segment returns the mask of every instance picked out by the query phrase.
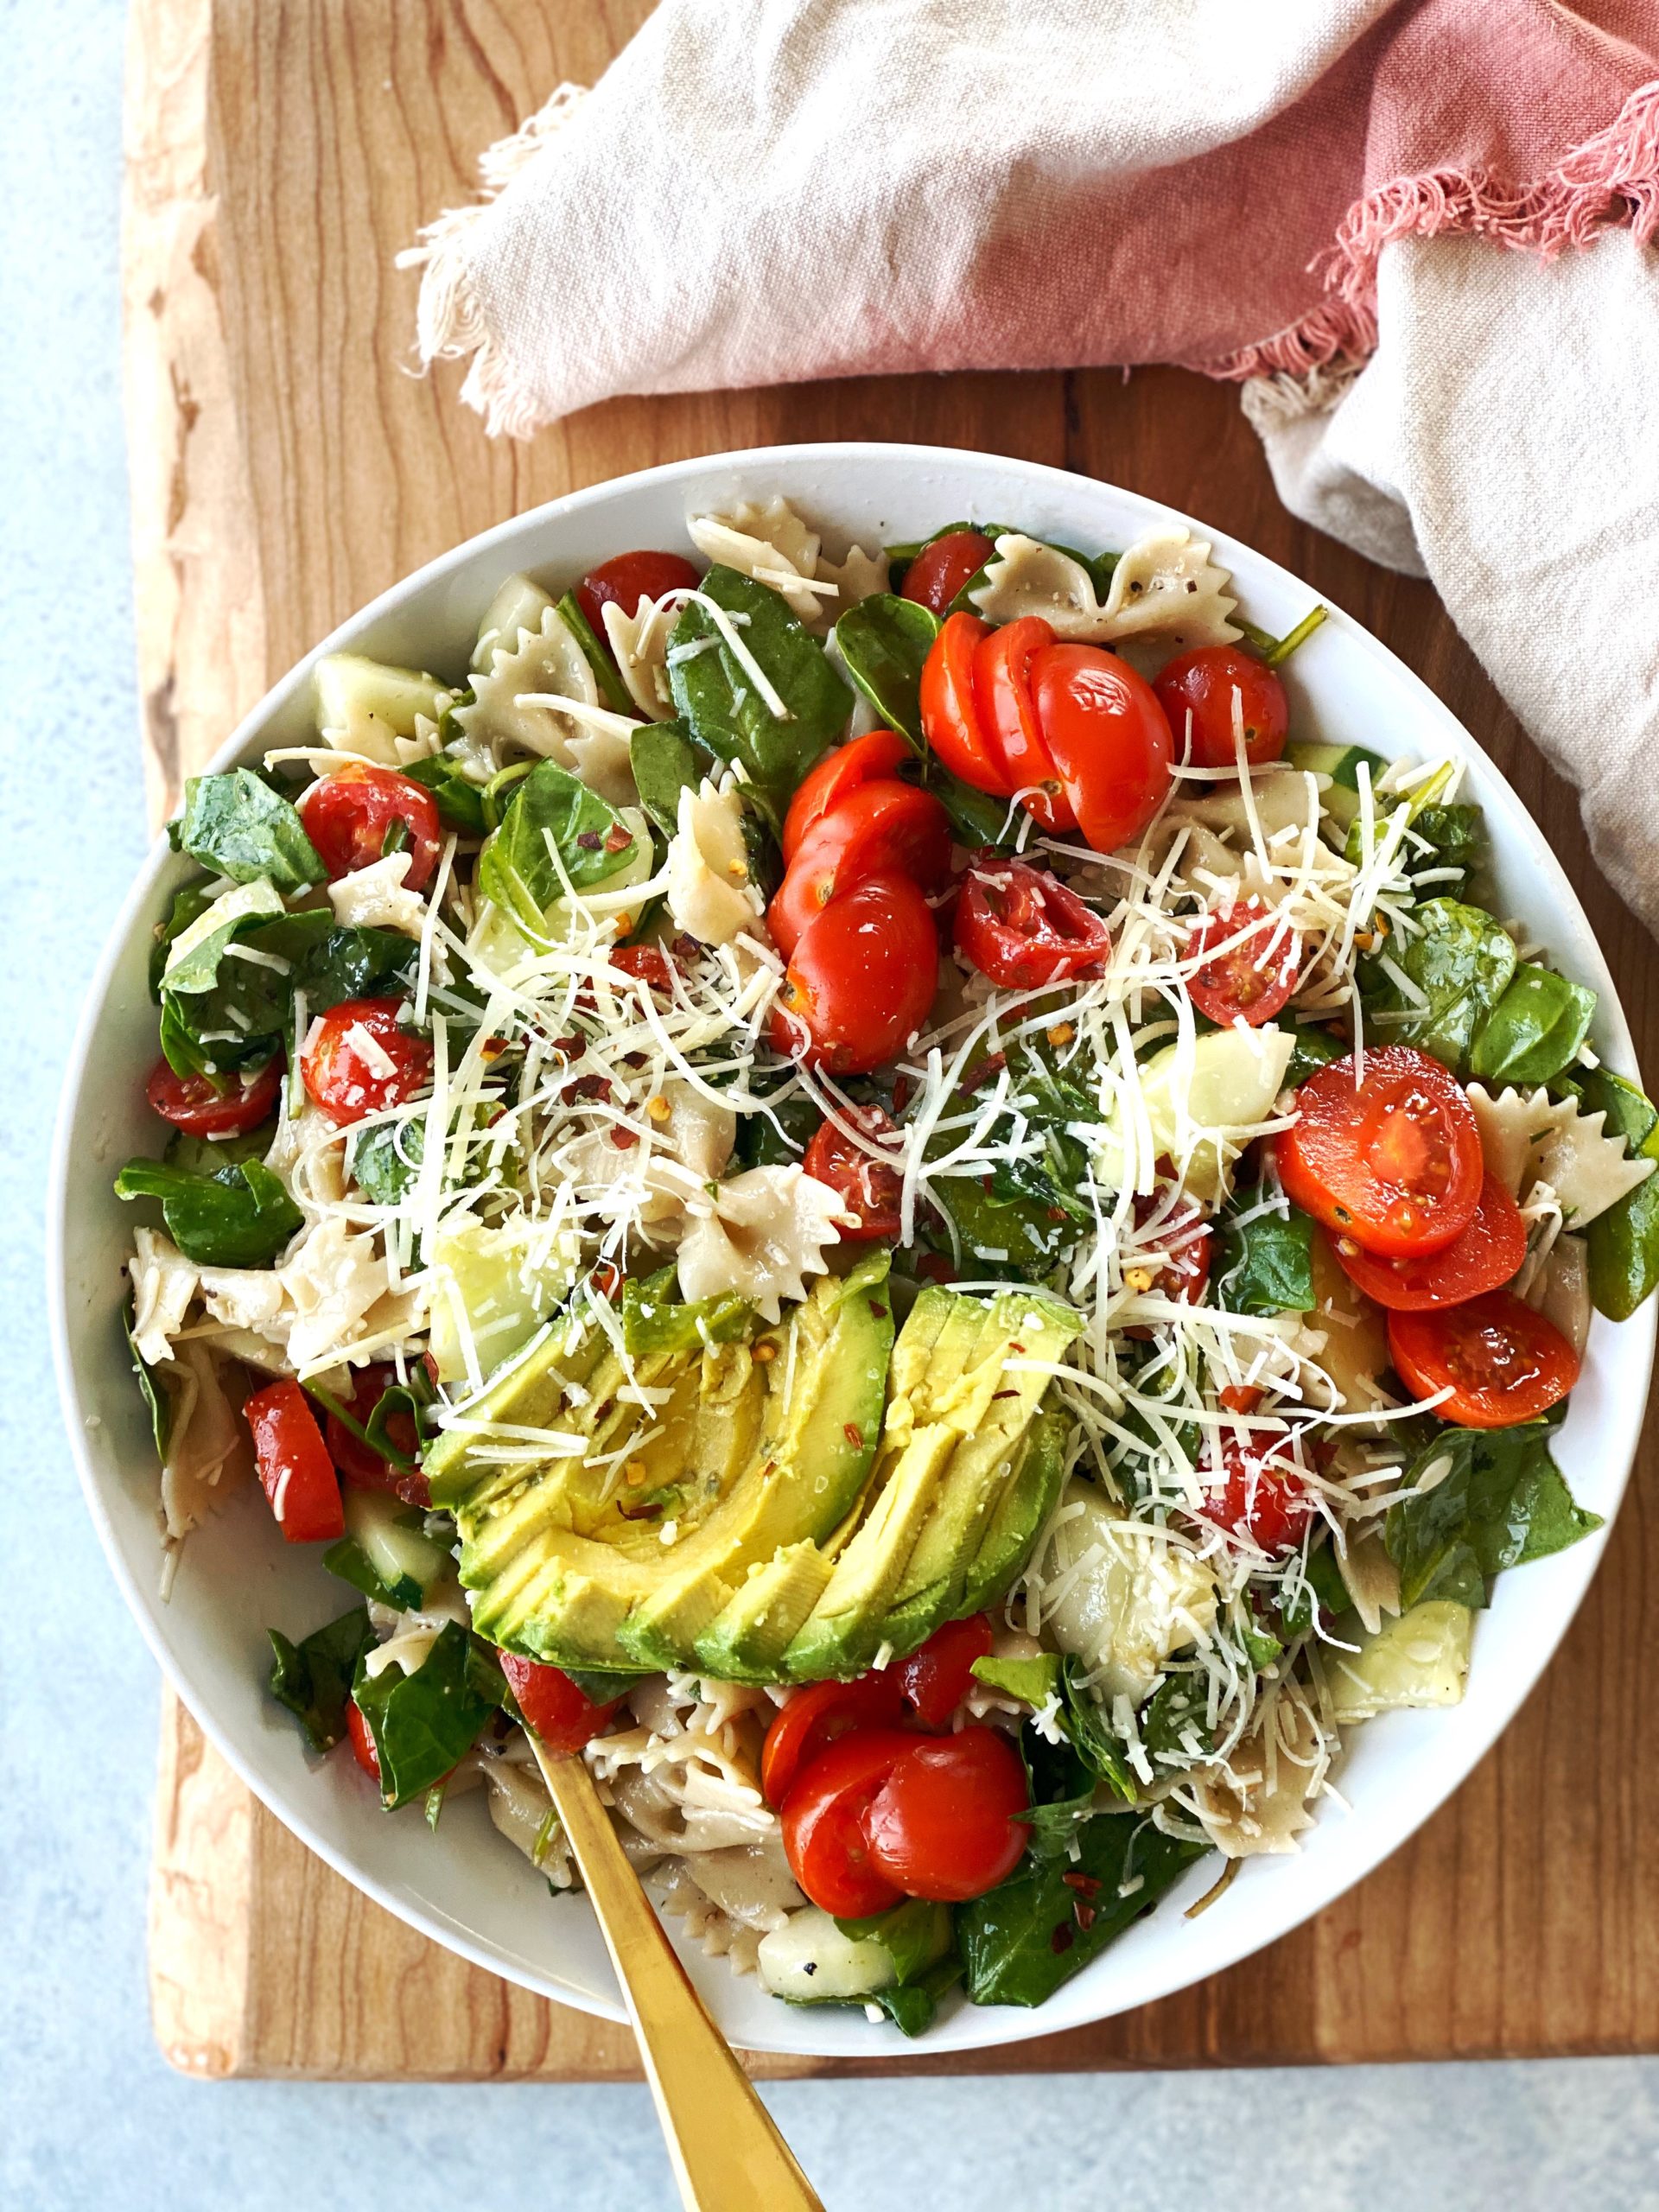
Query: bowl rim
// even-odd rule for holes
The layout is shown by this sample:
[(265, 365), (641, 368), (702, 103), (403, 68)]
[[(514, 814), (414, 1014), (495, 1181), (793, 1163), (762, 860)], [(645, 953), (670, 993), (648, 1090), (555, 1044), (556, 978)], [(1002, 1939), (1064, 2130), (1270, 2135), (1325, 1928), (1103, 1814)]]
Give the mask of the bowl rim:
[[(608, 2002), (509, 1957), (385, 1882), (320, 1833), (300, 1804), (258, 1776), (232, 1731), (194, 1704), (184, 1669), (162, 1635), (157, 1597), (128, 1569), (93, 1463), (74, 1382), (66, 1258), (73, 1128), (117, 967), (172, 854), (164, 832), (158, 832), (120, 906), (85, 992), (60, 1091), (47, 1188), (46, 1267), (49, 1327), (60, 1402), (83, 1496), (117, 1586), (166, 1680), (243, 1784), (311, 1851), (355, 1888), (423, 1935), (488, 1971), (555, 2002), (621, 2024), (628, 2018), (619, 1996)], [(1561, 1556), (1573, 1563), (1554, 1621), (1509, 1675), (1499, 1708), (1471, 1742), (1436, 1758), (1426, 1746), (1413, 1758), (1421, 1786), (1366, 1815), (1370, 1840), (1361, 1865), (1322, 1872), (1290, 1907), (1245, 1923), (1217, 1947), (1198, 1972), (1116, 2003), (1077, 2004), (1101, 1960), (1035, 2010), (964, 2006), (931, 2028), (917, 2052), (937, 2056), (988, 2050), (1094, 2024), (1209, 1980), (1300, 1927), (1371, 1873), (1447, 1802), (1523, 1707), (1574, 1619), (1597, 1570), (1630, 1481), (1653, 1363), (1657, 1316), (1652, 1299), (1619, 1326), (1634, 1361), (1611, 1409), (1629, 1433), (1603, 1527)], [(197, 773), (216, 772), (241, 760), (328, 652), (345, 650), (423, 590), (547, 522), (606, 505), (624, 491), (734, 471), (779, 470), (859, 459), (966, 473), (1000, 468), (1077, 496), (1097, 490), (1136, 509), (1150, 522), (1174, 520), (1224, 547), (1234, 546), (1268, 575), (1305, 593), (1311, 588), (1281, 563), (1179, 509), (1101, 478), (991, 451), (880, 440), (819, 440), (698, 454), (600, 480), (512, 516), (436, 556), (341, 621), (265, 691)], [(1574, 922), (1587, 942), (1609, 1063), (1635, 1071), (1634, 1046), (1618, 992), (1577, 894), (1542, 832), (1494, 761), (1423, 678), (1337, 601), (1321, 594), (1330, 622), (1346, 641), (1385, 666), (1478, 767), (1482, 801), (1510, 816), (1539, 874), (1540, 904)], [(785, 2056), (847, 2058), (847, 2045), (816, 2038), (809, 2026), (804, 2036), (746, 2036), (742, 2047)], [(868, 2051), (873, 2065), (897, 2055), (884, 2044)]]

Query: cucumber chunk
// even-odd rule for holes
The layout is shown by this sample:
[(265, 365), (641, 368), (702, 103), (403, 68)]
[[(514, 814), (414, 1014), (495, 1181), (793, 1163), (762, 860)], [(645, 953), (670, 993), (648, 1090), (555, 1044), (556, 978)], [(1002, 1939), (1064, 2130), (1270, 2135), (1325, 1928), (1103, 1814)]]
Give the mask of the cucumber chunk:
[(346, 1535), (357, 1544), (396, 1603), (416, 1607), (453, 1563), (444, 1548), (424, 1534), (422, 1514), (391, 1495), (346, 1487), (343, 1508)]

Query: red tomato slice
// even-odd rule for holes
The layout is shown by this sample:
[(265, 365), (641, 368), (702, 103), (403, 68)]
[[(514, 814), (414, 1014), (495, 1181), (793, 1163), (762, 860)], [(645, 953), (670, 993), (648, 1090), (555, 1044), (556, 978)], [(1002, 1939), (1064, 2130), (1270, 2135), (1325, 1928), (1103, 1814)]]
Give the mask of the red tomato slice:
[(245, 1409), (253, 1439), (258, 1478), (285, 1541), (291, 1542), (334, 1541), (345, 1534), (340, 1485), (316, 1417), (298, 1383), (284, 1377), (248, 1397)]
[(786, 959), (792, 955), (804, 931), (836, 899), (871, 877), (904, 876), (928, 889), (938, 889), (949, 875), (951, 842), (948, 819), (938, 797), (912, 785), (887, 778), (861, 784), (808, 831), (767, 910), (767, 923), (773, 938)]
[(1166, 716), (1178, 754), (1193, 766), (1217, 769), (1233, 768), (1237, 760), (1233, 698), (1237, 692), (1244, 735), (1246, 761), (1253, 766), (1278, 760), (1284, 750), (1288, 721), (1288, 700), (1278, 676), (1249, 653), (1233, 645), (1217, 645), (1193, 650), (1169, 662), (1156, 677), (1154, 690)]
[(946, 532), (924, 547), (906, 571), (900, 595), (925, 606), (942, 619), (954, 599), (993, 556), (995, 546), (988, 537), (972, 530)]
[(1030, 1796), (1024, 1763), (1012, 1741), (999, 1730), (971, 1726), (950, 1737), (917, 1742), (894, 1763), (869, 1804), (865, 1823), (869, 1859), (875, 1873), (909, 1896), (948, 1902), (967, 1901), (994, 1888), (1014, 1871), (1029, 1842), (1029, 1826), (1018, 1816), (1027, 1809)]
[(1077, 827), (1077, 817), (1062, 787), (1055, 764), (1039, 729), (1030, 686), (1030, 666), (1034, 653), (1054, 642), (1052, 627), (1039, 618), (1026, 617), (996, 628), (976, 646), (974, 661), (974, 696), (980, 722), (991, 751), (1001, 758), (1011, 789), (1021, 791), (1021, 803), (1044, 830), (1058, 834), (1069, 833)]
[(892, 1672), (869, 1674), (849, 1682), (823, 1681), (797, 1691), (778, 1712), (768, 1728), (762, 1751), (761, 1783), (766, 1801), (775, 1808), (783, 1805), (796, 1781), (831, 1744), (861, 1728), (895, 1729), (902, 1717), (904, 1703), (899, 1680)]
[(667, 956), (658, 946), (645, 944), (629, 944), (612, 949), (608, 964), (626, 976), (645, 983), (651, 990), (671, 997), (672, 993), (672, 970)]
[(920, 891), (906, 877), (873, 877), (839, 898), (809, 925), (796, 945), (772, 1020), (771, 1041), (777, 1051), (842, 1075), (867, 1072), (897, 1056), (928, 1019), (938, 984), (938, 938), (932, 915)]
[(785, 867), (792, 861), (805, 835), (861, 784), (887, 777), (906, 760), (913, 756), (907, 742), (894, 731), (877, 728), (831, 751), (810, 771), (795, 792), (785, 817), (780, 843)]
[(920, 713), (927, 744), (948, 769), (973, 787), (998, 797), (1010, 798), (1015, 787), (981, 721), (976, 698), (973, 671), (978, 645), (989, 635), (988, 626), (974, 616), (960, 612), (947, 617), (924, 663), (919, 688)]
[(1100, 647), (1057, 643), (1039, 649), (1031, 658), (1030, 677), (1038, 723), (1084, 836), (1095, 850), (1111, 851), (1140, 837), (1156, 814), (1169, 791), (1174, 749), (1165, 713), (1145, 680), (1123, 660)]
[(550, 1753), (564, 1754), (578, 1751), (604, 1729), (619, 1700), (595, 1704), (564, 1672), (553, 1666), (504, 1650), (498, 1654), (503, 1674), (526, 1723)]
[(1203, 919), (1186, 946), (1186, 958), (1203, 957), (1203, 964), (1187, 980), (1192, 1001), (1207, 1018), (1226, 1027), (1241, 1020), (1251, 1027), (1268, 1022), (1282, 1009), (1298, 982), (1301, 954), (1300, 939), (1260, 900), (1254, 898), (1236, 902), (1227, 915), (1214, 911)]
[(355, 1699), (347, 1700), (346, 1713), (347, 1732), (354, 1758), (360, 1767), (378, 1783), (380, 1779), (380, 1767), (377, 1751), (367, 1719)]
[[(412, 1505), (429, 1510), (432, 1502), (427, 1479), (418, 1466), (405, 1470), (376, 1453), (331, 1413), (325, 1417), (326, 1446), (338, 1472), (353, 1487), (387, 1492)], [(375, 1364), (353, 1372), (352, 1393), (345, 1410), (360, 1424), (365, 1425), (386, 1389), (396, 1382), (396, 1370), (389, 1364)], [(419, 1459), (419, 1442), (412, 1417), (404, 1412), (391, 1415), (386, 1428), (392, 1444), (408, 1458)]]
[(1103, 921), (1062, 882), (1024, 862), (987, 855), (975, 861), (963, 878), (953, 927), (956, 948), (995, 984), (1013, 989), (1036, 989), (1101, 966), (1110, 954), (1110, 938)]
[(870, 1804), (895, 1764), (915, 1748), (916, 1738), (893, 1728), (858, 1728), (830, 1744), (797, 1778), (781, 1806), (779, 1818), (785, 1854), (795, 1878), (808, 1897), (823, 1910), (841, 1917), (861, 1917), (880, 1912), (899, 1902), (904, 1891), (875, 1867), (864, 1827)]
[(1301, 1470), (1284, 1454), (1283, 1437), (1273, 1431), (1227, 1433), (1220, 1441), (1218, 1465), (1214, 1460), (1205, 1471), (1211, 1493), (1205, 1516), (1251, 1541), (1268, 1556), (1284, 1556), (1298, 1547), (1315, 1510)]
[[(825, 1121), (810, 1141), (803, 1162), (806, 1174), (839, 1192), (847, 1211), (858, 1217), (856, 1226), (841, 1225), (842, 1240), (856, 1242), (897, 1236), (901, 1226), (902, 1180), (899, 1173), (854, 1142), (833, 1122)], [(879, 1107), (853, 1108), (850, 1116), (872, 1138), (897, 1134), (895, 1123)]]
[(1523, 1262), (1527, 1247), (1527, 1228), (1520, 1210), (1504, 1185), (1489, 1173), (1484, 1178), (1477, 1208), (1467, 1226), (1452, 1243), (1440, 1251), (1419, 1258), (1386, 1259), (1368, 1252), (1345, 1236), (1329, 1238), (1336, 1260), (1356, 1285), (1378, 1304), (1391, 1311), (1414, 1311), (1450, 1306), (1481, 1296), (1509, 1281)]
[(972, 1687), (974, 1662), (990, 1656), (995, 1640), (992, 1624), (988, 1615), (979, 1614), (945, 1624), (910, 1656), (887, 1671), (897, 1677), (905, 1704), (921, 1728), (941, 1729), (946, 1726)]
[(397, 1017), (402, 1001), (387, 998), (344, 1001), (327, 1011), (302, 1055), (301, 1070), (305, 1088), (315, 1103), (338, 1124), (347, 1124), (412, 1098), (429, 1080), (433, 1054), (429, 1041), (401, 1027)]
[(1159, 1220), (1158, 1250), (1143, 1260), (1131, 1261), (1125, 1278), (1137, 1267), (1151, 1279), (1129, 1281), (1128, 1287), (1142, 1294), (1153, 1294), (1188, 1303), (1198, 1303), (1210, 1274), (1214, 1238), (1199, 1205), (1181, 1192), (1171, 1205), (1166, 1187), (1135, 1196), (1131, 1210), (1137, 1231), (1144, 1229), (1155, 1218)]
[(1352, 1055), (1315, 1070), (1296, 1093), (1298, 1120), (1276, 1140), (1280, 1175), (1288, 1196), (1326, 1226), (1384, 1257), (1411, 1257), (1445, 1250), (1470, 1224), (1479, 1199), (1484, 1172), (1478, 1128), (1464, 1091), (1440, 1062), (1411, 1046), (1393, 1046), (1366, 1052), (1360, 1082)]
[(403, 823), (410, 863), (403, 881), (404, 889), (419, 892), (430, 880), (442, 851), (442, 834), (435, 802), (423, 785), (391, 771), (353, 761), (315, 783), (300, 798), (299, 809), (306, 830), (333, 880), (382, 859), (394, 824)]
[(192, 1135), (210, 1139), (245, 1134), (258, 1126), (275, 1109), (286, 1061), (280, 1051), (254, 1070), (230, 1071), (227, 1088), (221, 1096), (205, 1074), (180, 1077), (165, 1060), (159, 1061), (148, 1079), (146, 1095), (152, 1109), (175, 1127)]
[(1447, 1309), (1391, 1313), (1388, 1319), (1390, 1352), (1396, 1370), (1419, 1397), (1427, 1397), (1450, 1385), (1452, 1394), (1432, 1409), (1441, 1421), (1476, 1428), (1503, 1428), (1535, 1418), (1567, 1395), (1579, 1377), (1580, 1361), (1569, 1343), (1551, 1323), (1507, 1291), (1498, 1289)]
[(607, 638), (602, 609), (606, 603), (617, 603), (630, 618), (636, 613), (642, 600), (659, 600), (670, 591), (696, 587), (701, 581), (697, 569), (683, 557), (663, 551), (637, 550), (620, 555), (590, 570), (575, 588), (575, 599), (596, 638), (603, 643)]

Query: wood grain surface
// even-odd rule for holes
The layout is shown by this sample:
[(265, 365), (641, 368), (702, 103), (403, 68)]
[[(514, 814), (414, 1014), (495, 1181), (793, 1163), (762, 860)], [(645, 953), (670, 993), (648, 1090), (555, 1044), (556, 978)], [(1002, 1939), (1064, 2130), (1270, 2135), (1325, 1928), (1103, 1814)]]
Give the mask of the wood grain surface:
[[(1285, 514), (1232, 391), (1174, 372), (897, 378), (607, 404), (518, 446), (489, 442), (455, 397), (458, 373), (409, 374), (415, 283), (391, 266), (422, 221), (469, 192), (476, 156), (564, 79), (589, 82), (648, 11), (640, 0), (134, 0), (128, 105), (125, 325), (145, 772), (157, 818), (258, 692), (321, 633), (406, 571), (486, 525), (569, 489), (659, 461), (778, 440), (879, 437), (1001, 450), (1109, 479), (1199, 514), (1272, 555), (1366, 623), (1446, 698), (1510, 779), (1560, 856), (1597, 928), (1649, 1071), (1659, 1069), (1653, 943), (1612, 897), (1588, 859), (1572, 793), (1545, 769), (1424, 585), (1376, 569)], [(1644, 1696), (1659, 1664), (1659, 1464), (1651, 1421), (1641, 1465), (1592, 1596), (1537, 1694), (1454, 1802), (1359, 1889), (1258, 1958), (1140, 2013), (976, 2061), (995, 2070), (1624, 2051), (1659, 2049), (1659, 1896), (1641, 1871), (1659, 1817), (1659, 1764), (1640, 1752)], [(334, 1876), (252, 1801), (170, 1697), (164, 1717), (149, 1934), (155, 2030), (170, 2062), (200, 2075), (592, 2079), (636, 2071), (626, 2032), (531, 1997), (426, 1942)], [(896, 2063), (925, 2073), (963, 2065), (923, 2054)], [(766, 2073), (852, 2070), (760, 2061)]]

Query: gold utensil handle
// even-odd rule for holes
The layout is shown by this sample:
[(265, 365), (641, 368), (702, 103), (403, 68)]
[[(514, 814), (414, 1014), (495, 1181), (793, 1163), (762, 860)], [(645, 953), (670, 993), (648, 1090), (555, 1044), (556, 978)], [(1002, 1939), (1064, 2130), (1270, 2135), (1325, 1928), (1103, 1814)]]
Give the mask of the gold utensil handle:
[(551, 1757), (531, 1735), (532, 1745), (569, 1844), (583, 1878), (626, 2003), (686, 2212), (823, 2212), (822, 2203), (781, 2137), (745, 2072), (698, 1997), (621, 1847), (585, 1764), (578, 1757)]

